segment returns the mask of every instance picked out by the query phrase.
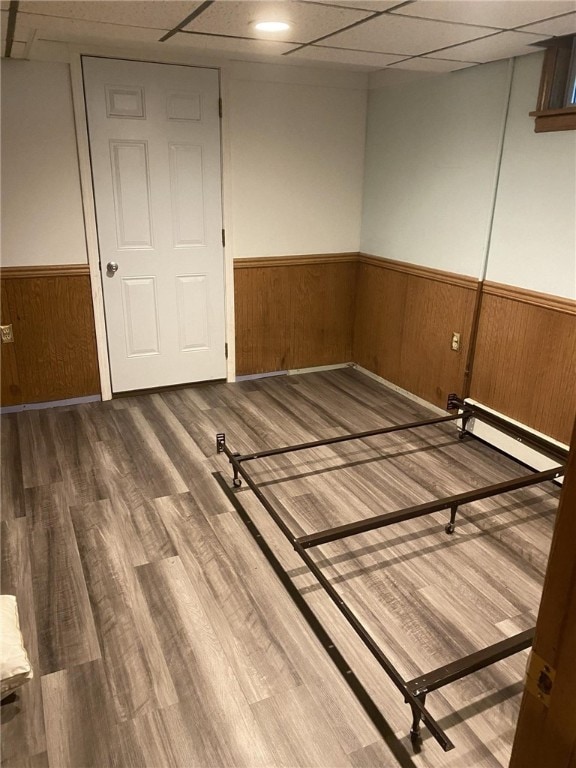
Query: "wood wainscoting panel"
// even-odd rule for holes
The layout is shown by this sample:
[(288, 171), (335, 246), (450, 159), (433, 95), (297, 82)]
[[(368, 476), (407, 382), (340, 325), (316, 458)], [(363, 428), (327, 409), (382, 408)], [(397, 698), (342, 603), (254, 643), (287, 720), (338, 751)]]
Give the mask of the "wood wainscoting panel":
[[(9, 406), (18, 405), (22, 403), (18, 369), (16, 355), (15, 343), (2, 343), (0, 347), (1, 352), (0, 369), (0, 380), (1, 384), (0, 403), (3, 406)], [(0, 319), (2, 325), (8, 325), (13, 323), (8, 308), (8, 286), (6, 280), (0, 280)]]
[(406, 389), (402, 382), (402, 341), (406, 300), (409, 279), (407, 274), (360, 262), (358, 269), (356, 308), (353, 341), (353, 360), (366, 369)]
[(510, 288), (507, 296), (505, 286), (486, 282), (484, 288), (470, 392), (471, 397), (498, 411), (564, 443), (568, 443), (576, 412), (576, 302), (536, 293)]
[(239, 259), (234, 262), (236, 330), (236, 371), (238, 375), (244, 375), (350, 362), (352, 358), (352, 336), (357, 254), (330, 254), (319, 256), (264, 259)]
[[(356, 363), (402, 388), (440, 407), (445, 407), (448, 394), (454, 392), (461, 394), (464, 390), (466, 364), (473, 320), (476, 291), (479, 283), (475, 279), (422, 268), (415, 269), (407, 265), (361, 256), (357, 284), (353, 353), (353, 358)], [(460, 350), (455, 352), (451, 348), (452, 332), (460, 333)]]
[(52, 272), (49, 267), (35, 268), (3, 268), (0, 274), (2, 281), (2, 321), (13, 325), (14, 338), (13, 348), (14, 366), (3, 369), (2, 406), (14, 404), (17, 390), (17, 403), (31, 403), (72, 398), (98, 394), (100, 390), (90, 278), (86, 265), (57, 265)]

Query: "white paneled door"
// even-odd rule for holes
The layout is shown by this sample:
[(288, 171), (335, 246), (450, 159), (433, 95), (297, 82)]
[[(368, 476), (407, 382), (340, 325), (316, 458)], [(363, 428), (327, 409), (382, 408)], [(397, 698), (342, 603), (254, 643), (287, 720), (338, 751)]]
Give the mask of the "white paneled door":
[(224, 263), (222, 237), (219, 97), (218, 70), (88, 57), (82, 57), (107, 333), (113, 392), (118, 392), (220, 378), (226, 376), (224, 289)]

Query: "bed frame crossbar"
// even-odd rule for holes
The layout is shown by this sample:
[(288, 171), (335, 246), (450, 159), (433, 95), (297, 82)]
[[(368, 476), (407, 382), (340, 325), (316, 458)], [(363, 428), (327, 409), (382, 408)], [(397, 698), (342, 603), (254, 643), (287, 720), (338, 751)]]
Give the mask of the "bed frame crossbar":
[[(407, 689), (405, 681), (400, 673), (352, 611), (341, 598), (337, 591), (309, 554), (297, 541), (295, 536), (251, 477), (245, 467), (238, 463), (238, 456), (228, 449), (223, 432), (217, 435), (217, 451), (226, 454), (234, 468), (234, 486), (239, 487), (239, 475), (244, 479), (249, 487), (289, 541), (339, 610), (400, 692), (404, 694), (405, 700), (410, 704), (414, 717), (422, 720), (437, 741), (445, 751), (453, 749), (454, 745), (424, 705), (423, 701)], [(244, 515), (254, 524), (244, 507)]]
[(236, 456), (237, 463), (304, 450), (311, 449), (348, 441), (362, 439), (427, 426), (464, 419), (473, 413), (466, 408), (462, 413), (455, 414), (424, 420), (381, 428), (353, 434), (342, 435), (320, 440), (273, 449)]
[(529, 629), (448, 664), (408, 681), (406, 685), (416, 697), (431, 692), (506, 658), (509, 656), (531, 647), (535, 633), (535, 628)]
[(441, 499), (405, 508), (399, 511), (393, 512), (371, 517), (360, 521), (335, 527), (297, 538), (297, 542), (305, 548), (316, 546), (365, 532), (448, 509), (452, 511), (451, 522), (447, 524), (452, 530), (446, 532), (453, 533), (456, 509), (461, 505), (488, 498), (549, 480), (554, 480), (562, 474), (562, 467), (557, 467), (552, 469), (506, 481)]
[[(494, 426), (501, 420), (490, 412), (461, 400), (455, 395), (449, 395), (447, 410), (460, 410), (455, 414), (284, 447), (244, 454), (232, 451), (227, 445), (224, 432), (216, 435), (216, 451), (226, 455), (233, 469), (232, 487), (237, 488), (244, 481), (296, 551), (328, 595), (410, 706), (413, 718), (410, 733), (415, 746), (420, 743), (420, 723), (424, 722), (433, 736), (446, 752), (455, 746), (425, 706), (427, 694), (529, 647), (533, 643), (534, 627), (528, 630), (407, 681), (403, 677), (309, 554), (309, 548), (444, 510), (450, 509), (450, 519), (444, 528), (449, 535), (454, 532), (456, 512), (459, 506), (558, 478), (564, 474), (564, 465), (541, 472), (534, 472), (514, 479), (335, 527), (302, 536), (295, 535), (252, 477), (244, 463), (267, 457), (412, 429), (461, 420), (459, 438), (471, 433), (465, 428), (471, 418), (483, 419)], [(279, 563), (238, 498), (222, 481), (223, 487), (262, 550), (275, 569), (282, 571), (285, 587), (290, 581), (288, 574)], [(566, 461), (567, 451), (548, 443), (544, 445), (539, 437), (506, 422), (504, 431), (534, 447), (538, 445), (545, 454), (560, 461)], [(357, 680), (322, 629), (323, 645), (338, 667), (350, 681)], [(304, 615), (307, 609), (294, 597)], [(380, 732), (384, 722), (380, 715)], [(376, 707), (370, 699), (372, 712)]]

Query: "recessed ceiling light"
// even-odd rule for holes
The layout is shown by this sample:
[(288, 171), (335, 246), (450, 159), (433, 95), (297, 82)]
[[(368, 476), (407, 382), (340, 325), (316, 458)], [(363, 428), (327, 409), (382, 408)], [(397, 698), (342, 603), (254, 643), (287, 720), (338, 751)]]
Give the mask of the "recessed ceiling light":
[(262, 31), (275, 32), (279, 32), (284, 31), (290, 28), (290, 26), (288, 23), (279, 21), (264, 21), (255, 23), (255, 29)]

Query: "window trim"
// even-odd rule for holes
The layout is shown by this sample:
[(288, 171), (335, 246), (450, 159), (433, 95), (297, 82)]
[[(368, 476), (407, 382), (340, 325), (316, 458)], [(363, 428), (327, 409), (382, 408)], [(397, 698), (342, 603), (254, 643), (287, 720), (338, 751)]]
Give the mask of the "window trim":
[[(576, 72), (574, 64), (576, 57), (576, 34), (552, 39), (543, 43), (546, 48), (536, 109), (529, 113), (535, 120), (535, 132), (546, 132), (566, 130), (576, 130), (576, 104), (551, 107), (552, 90), (560, 84), (564, 95), (568, 93), (569, 84), (573, 85), (572, 80)], [(559, 73), (557, 67), (560, 51), (564, 51), (567, 47), (572, 49), (571, 63), (566, 74)], [(564, 82), (558, 83), (559, 76)]]

